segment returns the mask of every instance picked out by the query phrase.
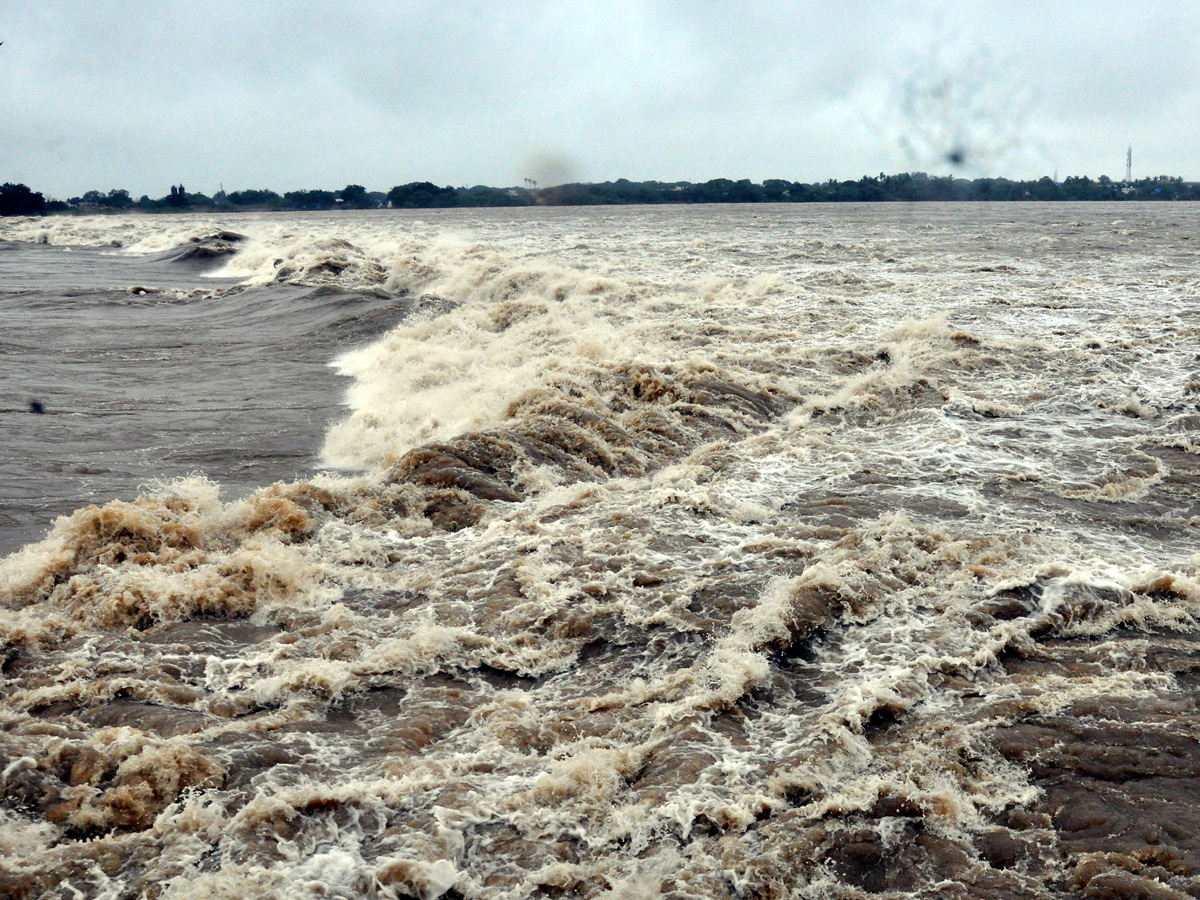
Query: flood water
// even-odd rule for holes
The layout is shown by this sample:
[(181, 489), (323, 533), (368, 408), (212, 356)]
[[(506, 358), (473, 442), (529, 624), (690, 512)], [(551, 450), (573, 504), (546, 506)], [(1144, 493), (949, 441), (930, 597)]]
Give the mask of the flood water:
[(1200, 210), (1192, 204), (809, 205), (50, 218), (0, 221), (0, 663), (0, 896), (43, 897), (711, 898), (1200, 896), (1200, 725), (1196, 615), (1200, 609)]

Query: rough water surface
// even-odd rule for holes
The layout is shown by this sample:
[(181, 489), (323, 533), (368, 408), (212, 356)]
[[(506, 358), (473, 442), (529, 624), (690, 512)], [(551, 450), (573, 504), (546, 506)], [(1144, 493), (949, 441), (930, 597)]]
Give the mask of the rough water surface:
[(516, 210), (18, 220), (0, 223), (0, 295), (5, 327), (0, 482), (11, 554), (0, 563), (0, 897), (33, 898), (933, 898), (1200, 898), (1200, 233), (1200, 210), (1187, 204), (928, 205)]

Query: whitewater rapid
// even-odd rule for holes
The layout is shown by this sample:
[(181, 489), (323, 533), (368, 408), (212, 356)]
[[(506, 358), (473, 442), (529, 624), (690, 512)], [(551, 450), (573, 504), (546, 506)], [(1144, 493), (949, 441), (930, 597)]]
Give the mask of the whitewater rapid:
[[(154, 456), (111, 481), (117, 499), (80, 508), (0, 563), (0, 892), (15, 897), (862, 897), (1188, 896), (1199, 890), (1196, 674), (1200, 286), (1195, 207), (1183, 204), (880, 204), (69, 218), (2, 222), (33, 294), (9, 291), (4, 304), (85, 302), (45, 283), (72, 253), (104, 253), (110, 284), (87, 288), (104, 317), (118, 298), (157, 296), (164, 318), (186, 308), (214, 324), (197, 367), (252, 316), (253, 352), (221, 359), (230, 382), (309, 377), (281, 361), (328, 362), (347, 388), (296, 476), (229, 490), (236, 453), (224, 448), (213, 466), (138, 490)], [(206, 382), (177, 370), (172, 404), (187, 409)], [(319, 404), (334, 382), (294, 389)], [(78, 453), (120, 454), (119, 442)]]

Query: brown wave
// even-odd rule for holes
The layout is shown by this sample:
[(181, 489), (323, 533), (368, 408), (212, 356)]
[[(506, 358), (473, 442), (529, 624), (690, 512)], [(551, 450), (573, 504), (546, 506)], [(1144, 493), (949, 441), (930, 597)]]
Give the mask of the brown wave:
[(643, 366), (623, 366), (589, 387), (585, 397), (572, 397), (574, 384), (553, 385), (511, 405), (505, 426), (408, 451), (389, 472), (388, 479), (434, 488), (423, 511), (437, 526), (455, 529), (477, 523), (485, 510), (484, 501), (518, 502), (526, 496), (529, 469), (551, 467), (564, 481), (588, 481), (612, 477), (642, 476), (672, 462), (705, 441), (754, 433), (796, 402), (779, 391), (765, 392), (699, 373), (674, 373)]
[[(1034, 533), (986, 534), (916, 521), (867, 503), (815, 524), (782, 501), (749, 539), (719, 504), (658, 487), (650, 476), (696, 453), (715, 481), (722, 447), (763, 435), (802, 399), (696, 368), (625, 366), (555, 380), (511, 405), (501, 425), (409, 451), (382, 477), (274, 487), (227, 505), (193, 490), (82, 510), (14, 564), (4, 590), (4, 795), (22, 828), (56, 827), (44, 857), (0, 869), (0, 886), (13, 897), (38, 897), (66, 876), (98, 894), (103, 880), (84, 864), (89, 858), (134, 894), (168, 882), (219, 895), (287, 893), (289, 864), (347, 853), (345, 892), (381, 896), (609, 896), (637, 890), (678, 898), (892, 895), (1020, 897), (1188, 895), (1200, 876), (1195, 850), (1196, 583), (1182, 572), (1158, 571), (1113, 582), (1053, 561), (1066, 549)], [(806, 412), (895, 417), (946, 399), (921, 370), (864, 354), (845, 354), (847, 390), (808, 402)], [(534, 509), (544, 493), (575, 486), (551, 511)], [(336, 602), (314, 600), (323, 580), (338, 582)], [(949, 343), (973, 354), (979, 342), (959, 332)], [(58, 630), (35, 632), (31, 615)]]

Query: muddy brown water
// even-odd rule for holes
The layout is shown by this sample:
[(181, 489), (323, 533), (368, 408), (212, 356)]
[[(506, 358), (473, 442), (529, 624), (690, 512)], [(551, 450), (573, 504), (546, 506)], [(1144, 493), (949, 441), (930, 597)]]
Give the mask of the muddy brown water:
[(5, 408), (2, 459), (7, 556), (0, 572), (0, 894), (15, 897), (655, 897), (1200, 897), (1197, 845), (1200, 371), (1200, 211), (1186, 204), (932, 205), (571, 210), (17, 221), (0, 224)]

